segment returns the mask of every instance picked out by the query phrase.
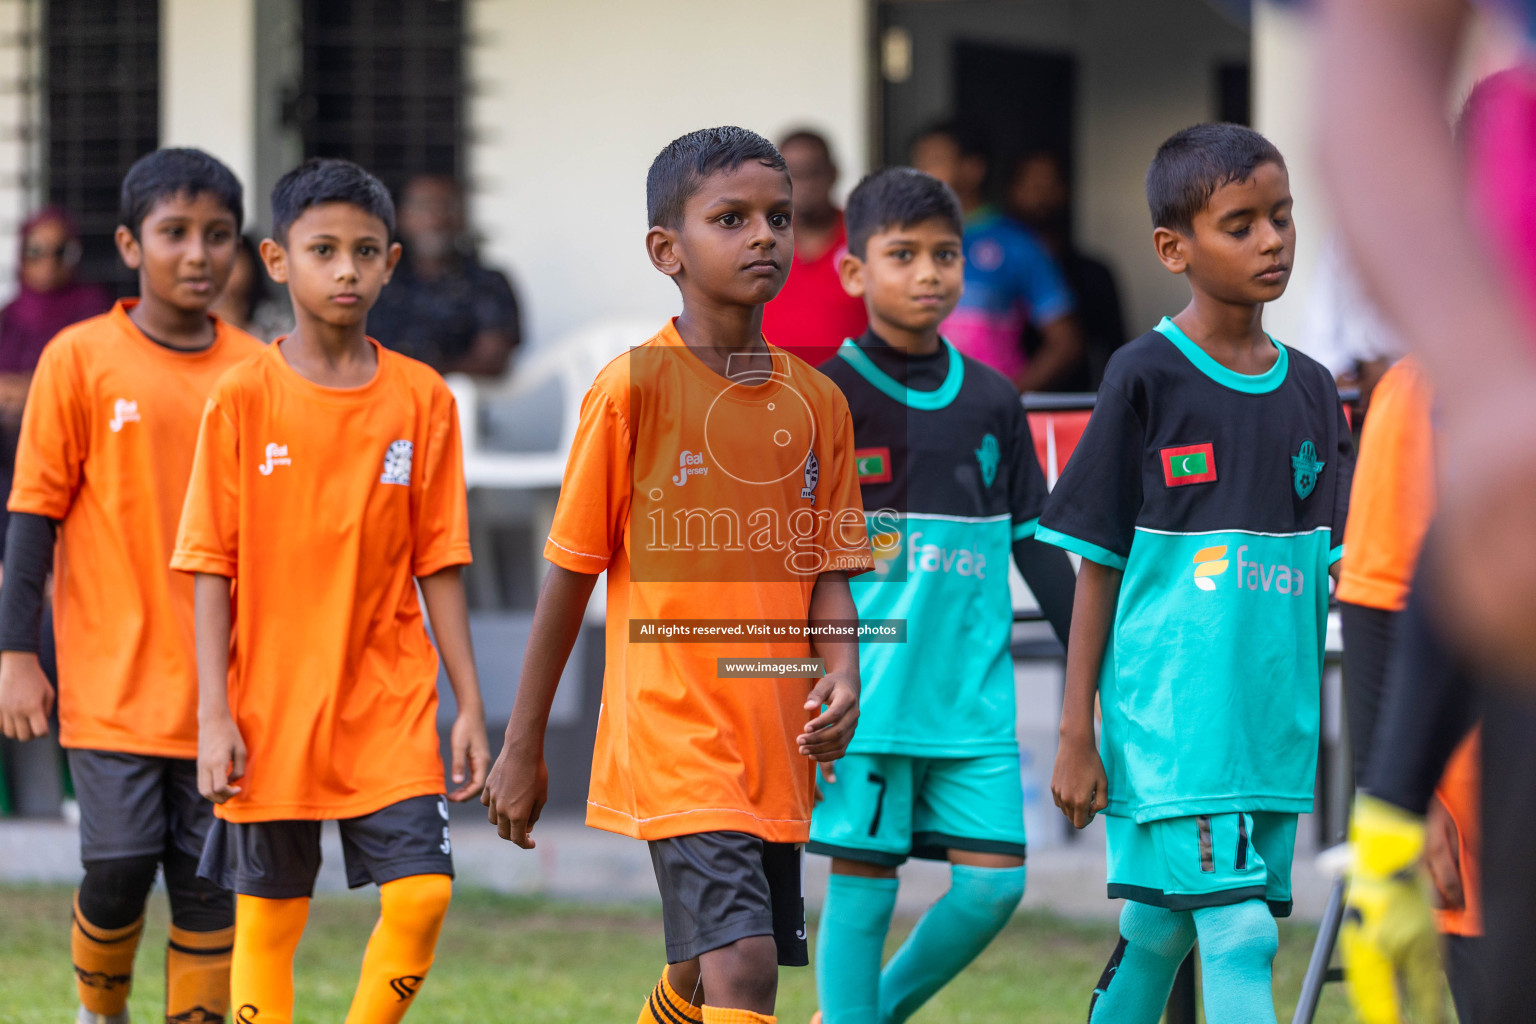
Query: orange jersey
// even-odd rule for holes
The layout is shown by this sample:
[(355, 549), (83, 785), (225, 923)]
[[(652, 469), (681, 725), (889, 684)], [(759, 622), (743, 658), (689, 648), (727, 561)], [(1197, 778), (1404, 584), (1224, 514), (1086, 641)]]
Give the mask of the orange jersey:
[(249, 756), (241, 794), (216, 809), (228, 821), (344, 818), (366, 814), (400, 800), (444, 791), (436, 725), (437, 654), (427, 636), (413, 578), (471, 561), (459, 429), (455, 401), (440, 375), (423, 364), (375, 345), (379, 369), (368, 384), (351, 390), (322, 387), (297, 374), (274, 343), (264, 354), (224, 376), (208, 399), (172, 566), (183, 571), (228, 576), (235, 582), (229, 703)]
[(804, 635), (780, 641), (763, 638), (728, 642), (650, 642), (636, 634), (647, 620), (706, 619), (724, 624), (807, 619), (812, 590), (821, 571), (864, 572), (872, 567), (855, 467), (851, 417), (840, 389), (797, 357), (773, 348), (774, 378), (749, 386), (720, 377), (688, 349), (670, 322), (653, 339), (605, 367), (584, 400), (545, 557), (570, 571), (608, 574), (606, 668), (587, 817), (592, 826), (647, 840), (726, 829), (778, 842), (806, 842), (812, 808), (814, 763), (798, 754), (796, 739), (811, 716), (803, 706), (812, 684), (809, 679), (719, 679), (717, 657), (808, 657), (814, 652)]
[(213, 344), (196, 352), (178, 351), (150, 340), (128, 317), (134, 299), (63, 331), (44, 349), (28, 394), (8, 509), (60, 520), (55, 557), (54, 617), (59, 677), (60, 740), (63, 746), (192, 759), (197, 755), (197, 697), (191, 580), (167, 567), (194, 457), (197, 424), (213, 385), (227, 369), (263, 350), (258, 340), (218, 320)]
[(1374, 389), (1355, 467), (1345, 539), (1345, 551), (1337, 594), (1339, 601), (1386, 610), (1400, 610), (1405, 606), (1420, 551), (1434, 511), (1434, 476), (1431, 383), (1416, 360), (1409, 356), (1389, 369)]
[(1480, 769), (1480, 729), (1476, 729), (1460, 744), (1447, 766), (1436, 793), (1457, 826), (1461, 878), (1465, 904), (1461, 910), (1440, 910), (1436, 912), (1438, 927), (1444, 933), (1475, 936), (1482, 933), (1480, 860), (1481, 856), (1480, 827), (1481, 774)]

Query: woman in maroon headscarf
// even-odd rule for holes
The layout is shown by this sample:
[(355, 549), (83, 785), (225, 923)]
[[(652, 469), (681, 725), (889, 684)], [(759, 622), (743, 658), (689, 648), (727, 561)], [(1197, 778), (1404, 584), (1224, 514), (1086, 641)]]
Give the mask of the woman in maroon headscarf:
[[(81, 251), (75, 225), (64, 211), (50, 206), (31, 216), (22, 227), (18, 295), (0, 311), (0, 484), (8, 495), (18, 430), (30, 379), (44, 346), (60, 330), (81, 320), (106, 312), (111, 306), (111, 297), (102, 287), (73, 280)], [(4, 515), (0, 509), (0, 537), (3, 537)]]

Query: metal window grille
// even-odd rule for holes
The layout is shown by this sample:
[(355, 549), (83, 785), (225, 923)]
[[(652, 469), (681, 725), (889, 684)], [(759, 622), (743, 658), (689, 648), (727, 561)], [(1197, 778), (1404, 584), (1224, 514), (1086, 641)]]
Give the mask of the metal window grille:
[(120, 291), (131, 292), (136, 278), (120, 262), (112, 238), (118, 222), (121, 177), (137, 158), (157, 147), (159, 135), (159, 0), (52, 0), (45, 5), (44, 30), (46, 73), (46, 194), (50, 202), (62, 206), (78, 219), (84, 241), (80, 277), (116, 285)]
[(300, 94), (295, 108), (305, 156), (341, 156), (365, 166), (395, 192), (413, 175), (427, 173), (462, 176), (465, 106), (465, 0), (305, 0), (303, 7), (303, 54)]
[(0, 294), (9, 294), (18, 246), (14, 238), (24, 218), (41, 203), (40, 154), (41, 29), (41, 0), (0, 0), (0, 81)]

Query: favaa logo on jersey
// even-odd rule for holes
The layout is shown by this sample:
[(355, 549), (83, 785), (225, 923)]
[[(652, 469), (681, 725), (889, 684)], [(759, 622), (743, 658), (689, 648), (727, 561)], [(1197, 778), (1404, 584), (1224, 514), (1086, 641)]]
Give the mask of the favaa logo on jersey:
[(1226, 557), (1228, 549), (1227, 544), (1203, 548), (1195, 553), (1192, 560), (1195, 566), (1194, 581), (1197, 587), (1205, 591), (1213, 591), (1217, 588), (1214, 577), (1222, 575), (1230, 567)]

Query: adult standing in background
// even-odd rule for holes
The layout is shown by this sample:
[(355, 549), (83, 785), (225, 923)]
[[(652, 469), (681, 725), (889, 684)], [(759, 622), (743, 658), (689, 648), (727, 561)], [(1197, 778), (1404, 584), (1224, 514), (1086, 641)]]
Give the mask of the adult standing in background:
[(402, 190), (398, 207), (398, 227), (404, 254), (368, 319), (369, 334), (383, 345), (431, 365), (442, 374), (457, 372), (495, 378), (505, 373), (510, 355), (522, 339), (517, 299), (504, 273), (482, 265), (465, 237), (462, 195), (456, 181), (444, 175), (422, 175), (412, 178)]
[[(60, 208), (47, 207), (27, 219), (20, 232), (19, 293), (0, 313), (0, 482), (8, 496), (21, 416), (31, 378), (44, 346), (64, 327), (108, 311), (113, 298), (99, 285), (77, 282), (74, 277), (81, 253), (78, 233), (71, 218)], [(0, 503), (0, 543), (9, 517)]]
[[(1082, 363), (1083, 338), (1074, 313), (1074, 300), (1058, 268), (1034, 234), (985, 200), (989, 156), (981, 136), (963, 124), (951, 123), (930, 127), (915, 139), (911, 148), (912, 166), (942, 180), (956, 192), (966, 217), (964, 238), (965, 290), (959, 305), (942, 326), (943, 336), (963, 352), (1005, 374), (1020, 392), (1062, 389)], [(1039, 330), (1041, 343), (1032, 357), (1024, 352), (1024, 327), (1031, 323)]]
[(763, 332), (768, 341), (818, 365), (830, 357), (845, 338), (859, 338), (868, 324), (863, 302), (843, 292), (837, 265), (846, 250), (846, 235), (842, 213), (833, 203), (832, 190), (839, 175), (826, 138), (811, 130), (798, 130), (784, 137), (777, 145), (788, 166), (793, 188), (793, 224), (795, 245), (789, 278), (777, 297), (765, 305)]
[[(1064, 375), (1058, 386), (1063, 390), (1097, 391), (1110, 355), (1128, 340), (1117, 283), (1109, 265), (1078, 250), (1071, 233), (1071, 192), (1063, 164), (1055, 152), (1043, 150), (1024, 155), (1015, 164), (1007, 186), (1006, 204), (1011, 215), (1035, 233), (1059, 267), (1074, 298), (1084, 346), (1084, 359), (1074, 372)], [(1041, 340), (1038, 329), (1031, 325), (1025, 349), (1037, 350)]]

